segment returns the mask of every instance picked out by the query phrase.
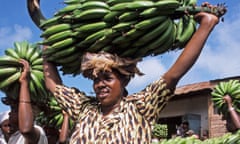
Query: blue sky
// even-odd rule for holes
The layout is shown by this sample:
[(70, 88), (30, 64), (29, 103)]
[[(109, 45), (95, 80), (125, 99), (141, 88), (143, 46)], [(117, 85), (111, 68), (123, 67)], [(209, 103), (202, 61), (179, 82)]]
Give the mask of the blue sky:
[[(183, 77), (178, 86), (199, 82), (207, 81), (215, 79), (240, 75), (240, 60), (239, 56), (240, 42), (240, 4), (239, 0), (208, 0), (210, 4), (225, 3), (228, 7), (228, 11), (224, 17), (224, 22), (219, 23), (211, 34), (207, 42), (201, 55), (196, 63), (188, 73)], [(42, 33), (34, 24), (31, 20), (27, 12), (26, 1), (18, 0), (8, 1), (10, 0), (1, 0), (0, 11), (0, 55), (4, 55), (4, 50), (7, 48), (13, 47), (13, 42), (26, 40), (32, 43), (34, 43), (42, 39), (38, 36)], [(142, 89), (151, 82), (159, 78), (173, 63), (179, 55), (181, 51), (173, 51), (160, 56), (143, 58), (143, 61), (139, 65), (140, 70), (145, 73), (145, 76), (139, 77), (135, 77), (130, 83), (127, 88), (130, 93), (136, 92)], [(65, 85), (76, 87), (88, 93), (93, 92), (92, 88), (92, 83), (88, 80), (84, 79), (80, 76), (74, 77), (68, 75), (62, 77)], [(41, 8), (44, 15), (48, 18), (52, 17), (55, 12), (63, 7), (63, 0), (41, 0)], [(0, 112), (10, 109), (0, 102)], [(198, 0), (198, 5), (206, 1)], [(0, 97), (6, 96), (0, 92)]]

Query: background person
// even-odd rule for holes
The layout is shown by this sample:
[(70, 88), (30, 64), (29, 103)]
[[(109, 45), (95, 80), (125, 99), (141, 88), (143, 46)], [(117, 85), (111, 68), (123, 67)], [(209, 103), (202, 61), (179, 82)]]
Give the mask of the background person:
[(3, 98), (3, 103), (10, 105), (11, 109), (10, 113), (9, 114), (9, 119), (11, 127), (10, 128), (11, 135), (9, 139), (8, 144), (48, 144), (47, 138), (45, 134), (45, 133), (41, 127), (34, 124), (34, 115), (36, 108), (34, 109), (32, 104), (31, 102), (29, 90), (29, 79), (30, 69), (29, 64), (26, 60), (20, 59), (19, 64), (20, 62), (23, 66), (23, 70), (21, 75), (19, 79), (20, 84), (20, 88), (19, 97), (17, 101), (13, 100), (8, 97), (7, 96), (4, 100)]
[(232, 102), (232, 98), (228, 95), (227, 95), (223, 97), (225, 98), (224, 99), (228, 107), (228, 109), (230, 117), (229, 117), (225, 120), (227, 120), (227, 127), (228, 131), (233, 132), (235, 132), (240, 129), (240, 117), (239, 113), (237, 113), (233, 106)]
[(10, 131), (9, 116), (9, 111), (4, 111), (6, 112), (2, 112), (0, 115), (0, 144), (7, 144), (8, 141), (10, 136)]

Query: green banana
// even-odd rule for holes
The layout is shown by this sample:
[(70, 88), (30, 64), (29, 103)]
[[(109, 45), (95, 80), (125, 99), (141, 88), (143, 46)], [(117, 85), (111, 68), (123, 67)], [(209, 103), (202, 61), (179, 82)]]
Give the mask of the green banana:
[(211, 94), (214, 98), (215, 97), (222, 98), (224, 96), (220, 94), (215, 91), (212, 91)]
[(33, 61), (31, 61), (31, 65), (39, 65), (43, 64), (43, 58), (41, 57), (39, 57)]
[(109, 29), (109, 33), (107, 34), (106, 34), (94, 43), (92, 44), (91, 45), (88, 49), (91, 51), (98, 51), (102, 50), (105, 46), (110, 45), (110, 44), (113, 40), (114, 39), (117, 37), (118, 37), (122, 34), (119, 32), (117, 32), (111, 29)]
[(81, 33), (88, 33), (95, 32), (99, 30), (103, 29), (107, 27), (107, 23), (102, 21), (98, 22), (90, 23), (88, 23), (81, 26), (75, 29), (75, 31), (77, 31)]
[(71, 37), (67, 38), (63, 40), (57, 42), (47, 48), (47, 52), (49, 50), (57, 51), (70, 46), (73, 45), (76, 40), (77, 39), (75, 39)]
[(145, 48), (140, 49), (137, 53), (137, 55), (143, 55), (148, 52), (154, 50), (156, 48), (160, 47), (163, 43), (169, 39), (169, 35), (170, 37), (171, 35), (173, 31), (172, 32), (173, 26), (173, 22), (171, 21), (172, 22), (168, 24), (170, 24), (166, 30), (164, 31), (166, 32), (163, 32), (162, 36), (158, 38), (149, 44), (145, 46), (142, 46)]
[(110, 29), (103, 29), (101, 30), (96, 32), (88, 36), (88, 37), (78, 44), (77, 43), (77, 48), (78, 46), (81, 47), (83, 46), (84, 47), (87, 45), (88, 46), (92, 44), (96, 41), (105, 36), (105, 35), (109, 35), (107, 34), (112, 33), (112, 30)]
[(36, 90), (37, 88), (31, 79), (29, 82), (29, 88), (31, 96), (31, 100), (32, 99), (39, 97), (39, 95)]
[(7, 66), (0, 66), (0, 77), (5, 77), (13, 74), (21, 70), (17, 67), (10, 67), (6, 65)]
[(118, 17), (119, 21), (122, 22), (132, 21), (137, 19), (139, 15), (139, 12), (135, 11), (129, 11), (125, 12)]
[(80, 3), (82, 1), (80, 0), (64, 0), (64, 4), (70, 5)]
[(176, 36), (176, 32), (177, 26), (176, 27), (175, 23), (173, 23), (172, 32), (170, 32), (169, 37), (161, 46), (158, 46), (160, 47), (155, 49), (151, 52), (147, 53), (147, 55), (152, 53), (154, 56), (161, 54), (167, 51), (167, 50), (172, 48), (173, 47)]
[(110, 10), (114, 12), (115, 11), (127, 11), (127, 10), (126, 6), (132, 3), (130, 2), (120, 2), (122, 3), (118, 3), (110, 7)]
[(179, 44), (179, 48), (180, 46), (181, 48), (189, 41), (193, 34), (196, 30), (196, 23), (194, 19), (192, 18), (194, 17), (190, 17), (187, 19), (189, 19), (187, 23), (187, 24), (186, 28), (184, 28), (182, 33), (179, 37), (178, 36), (176, 40), (177, 40)]
[(162, 11), (160, 11), (156, 8), (155, 7), (151, 7), (151, 8), (146, 9), (142, 11), (139, 15), (140, 17), (144, 18), (148, 18), (153, 17), (159, 15), (159, 13)]
[(46, 20), (41, 23), (39, 27), (44, 30), (45, 29), (51, 26), (58, 24), (60, 20), (62, 17), (60, 14), (59, 16), (55, 16)]
[(19, 56), (20, 54), (21, 58), (26, 59), (26, 54), (28, 50), (29, 46), (29, 43), (25, 40), (26, 41), (19, 42), (21, 46), (20, 52)]
[(54, 62), (61, 64), (68, 64), (73, 62), (78, 61), (80, 60), (80, 56), (79, 53), (75, 53), (70, 56), (66, 57), (63, 59), (54, 59)]
[(23, 55), (22, 51), (22, 47), (21, 42), (14, 42), (14, 47), (17, 54), (18, 52), (19, 57), (21, 57), (21, 58), (25, 56)]
[(109, 5), (103, 1), (99, 1), (96, 0), (92, 1), (85, 1), (87, 2), (83, 3), (82, 8), (84, 10), (92, 9), (99, 8), (109, 9)]
[(61, 9), (57, 11), (58, 12), (54, 14), (55, 16), (55, 17), (64, 15), (75, 10), (83, 8), (81, 7), (83, 6), (79, 3), (75, 3), (77, 4), (72, 4), (68, 5)]
[(166, 18), (166, 20), (165, 20), (160, 24), (158, 25), (153, 29), (145, 35), (139, 39), (135, 42), (134, 42), (133, 46), (136, 47), (142, 46), (147, 43), (149, 43), (153, 40), (156, 39), (156, 38), (161, 36), (164, 30), (165, 31), (167, 29), (170, 24), (171, 20), (170, 18)]
[(30, 69), (41, 71), (43, 71), (43, 65), (34, 65), (30, 67), (32, 68)]
[(230, 94), (233, 96), (234, 98), (235, 96), (240, 94), (240, 89), (238, 89), (234, 91)]
[(62, 113), (57, 121), (56, 126), (60, 128), (61, 128), (63, 121), (63, 116)]
[(8, 56), (5, 55), (5, 56), (0, 57), (0, 65), (16, 66), (21, 66), (21, 65), (18, 61), (18, 59)]
[(218, 84), (214, 87), (214, 91), (219, 94), (223, 96), (225, 92), (220, 88), (219, 84)]
[(72, 36), (73, 32), (73, 31), (69, 29), (67, 30), (58, 32), (54, 34), (53, 34), (46, 38), (41, 42), (40, 43), (40, 44), (47, 45), (51, 45), (57, 42), (70, 37)]
[(239, 80), (230, 80), (229, 83), (231, 83), (229, 88), (228, 93), (232, 94), (234, 91), (240, 89), (240, 84)]
[(40, 51), (40, 47), (36, 44), (31, 44), (28, 49), (25, 55), (26, 59), (29, 60), (35, 52)]
[(100, 18), (102, 19), (108, 12), (109, 14), (109, 10), (101, 8), (98, 8), (94, 9), (90, 9), (82, 11), (80, 14), (74, 16), (74, 19), (79, 20), (79, 21), (82, 20), (99, 19)]
[(49, 36), (59, 32), (64, 31), (71, 29), (71, 24), (67, 23), (63, 23), (59, 24), (51, 26), (45, 30), (43, 32), (40, 36), (41, 37), (49, 37)]
[(58, 51), (55, 52), (51, 54), (51, 56), (50, 60), (60, 59), (64, 59), (65, 57), (70, 56), (75, 53), (77, 49), (76, 48), (75, 46), (71, 46), (71, 47)]
[(31, 63), (35, 61), (36, 59), (40, 58), (42, 54), (41, 51), (35, 51), (31, 56), (29, 59), (30, 64)]
[(20, 58), (19, 54), (14, 50), (16, 49), (10, 48), (9, 48), (5, 50), (5, 54), (8, 56), (12, 57), (16, 59), (20, 59)]
[(15, 82), (20, 78), (21, 72), (19, 71), (7, 77), (3, 80), (1, 80), (0, 85), (0, 89), (4, 88), (11, 85), (11, 84)]
[(117, 24), (118, 20), (118, 17), (123, 13), (119, 11), (112, 11), (108, 13), (103, 17), (103, 19), (102, 20), (106, 22), (114, 23), (115, 21)]
[(177, 23), (177, 29), (176, 40), (178, 40), (181, 36), (183, 32), (183, 30), (185, 25), (184, 24), (183, 16), (181, 19), (180, 17)]
[(132, 0), (108, 0), (107, 3), (111, 6), (121, 3), (132, 2)]
[(140, 10), (154, 6), (154, 3), (151, 1), (134, 1), (130, 2), (124, 2), (113, 5), (110, 9), (110, 10), (115, 11), (120, 11), (135, 10)]
[(135, 28), (138, 29), (142, 30), (149, 29), (161, 23), (167, 19), (169, 17), (165, 16), (159, 16), (151, 18), (150, 18), (142, 21), (134, 25)]
[(128, 30), (136, 26), (133, 25), (137, 23), (137, 21), (129, 21), (127, 22), (122, 22), (117, 24), (112, 27), (113, 30), (120, 31), (120, 32)]
[(223, 81), (219, 82), (219, 87), (222, 91), (224, 94), (225, 95), (227, 91), (227, 86), (228, 88), (227, 83), (228, 82), (224, 82)]
[(42, 77), (41, 79), (40, 76), (41, 75), (36, 75), (36, 70), (32, 70), (30, 74), (31, 82), (32, 80), (34, 84), (39, 91), (42, 90), (44, 91), (45, 89), (43, 86), (44, 82), (43, 84), (43, 73), (42, 74), (41, 78)]
[(137, 0), (139, 1), (134, 1), (127, 5), (126, 6), (127, 9), (132, 10), (140, 10), (148, 8), (154, 6), (154, 2), (146, 0), (140, 0), (142, 1)]
[(161, 10), (172, 9), (178, 8), (180, 5), (179, 1), (175, 0), (164, 0), (162, 1), (158, 1), (154, 3), (154, 7), (156, 7)]

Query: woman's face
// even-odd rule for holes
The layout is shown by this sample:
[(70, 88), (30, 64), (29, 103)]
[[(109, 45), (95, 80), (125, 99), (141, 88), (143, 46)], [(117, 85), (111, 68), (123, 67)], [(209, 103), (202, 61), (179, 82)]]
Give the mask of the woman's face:
[(7, 120), (4, 120), (1, 124), (1, 129), (4, 135), (7, 134), (11, 133), (10, 132), (10, 126), (8, 118)]
[(111, 72), (103, 72), (98, 74), (97, 78), (95, 78), (93, 84), (94, 90), (96, 94), (97, 99), (99, 100), (102, 106), (113, 106), (119, 103), (123, 94), (124, 87), (117, 73)]

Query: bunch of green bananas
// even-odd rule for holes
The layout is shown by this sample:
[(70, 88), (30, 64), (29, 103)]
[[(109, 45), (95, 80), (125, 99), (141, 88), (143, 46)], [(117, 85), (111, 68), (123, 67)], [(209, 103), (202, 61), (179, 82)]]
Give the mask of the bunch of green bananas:
[(19, 59), (24, 59), (28, 61), (30, 66), (30, 79), (29, 86), (31, 98), (32, 102), (36, 102), (38, 103), (42, 101), (42, 102), (46, 100), (47, 93), (44, 82), (43, 67), (42, 62), (43, 64), (42, 53), (42, 52), (40, 48), (37, 44), (32, 44), (27, 42), (27, 41), (24, 41), (20, 42), (15, 42), (14, 44), (14, 48), (9, 48), (5, 49), (5, 55), (0, 57), (0, 90), (4, 92), (8, 96), (15, 100), (18, 98), (20, 85), (18, 80), (20, 77), (22, 70), (22, 66), (19, 62)]
[(212, 100), (214, 104), (218, 109), (219, 113), (223, 114), (223, 115), (227, 116), (228, 110), (227, 104), (225, 102), (223, 98), (224, 96), (229, 95), (232, 99), (233, 105), (236, 110), (236, 111), (240, 112), (240, 106), (239, 108), (240, 100), (240, 81), (238, 80), (234, 80), (232, 79), (228, 81), (223, 81), (216, 85), (211, 93), (212, 97)]
[(154, 136), (158, 137), (159, 138), (167, 138), (168, 134), (168, 128), (166, 124), (155, 124), (152, 132)]
[(225, 6), (221, 5), (216, 7), (216, 9), (211, 9), (207, 7), (196, 7), (197, 0), (65, 0), (66, 7), (63, 8), (56, 12), (53, 17), (42, 22), (39, 26), (43, 31), (41, 37), (45, 39), (39, 43), (50, 46), (43, 54), (48, 56), (48, 60), (53, 62), (60, 66), (64, 74), (71, 74), (76, 75), (80, 73), (81, 55), (86, 52), (94, 52), (105, 51), (116, 54), (123, 57), (129, 57), (133, 58), (159, 55), (171, 50), (180, 49), (184, 47), (195, 31), (197, 24), (192, 15), (201, 11), (209, 12), (221, 16), (225, 14)]
[[(57, 129), (61, 129), (62, 124), (64, 119), (63, 112), (61, 108), (55, 98), (51, 95), (49, 95), (48, 98), (48, 102), (45, 106), (44, 110), (41, 112), (39, 114), (36, 119), (37, 123), (40, 125), (44, 126), (53, 127)], [(69, 119), (69, 130), (72, 130), (73, 126), (74, 128), (74, 123), (72, 119)]]

